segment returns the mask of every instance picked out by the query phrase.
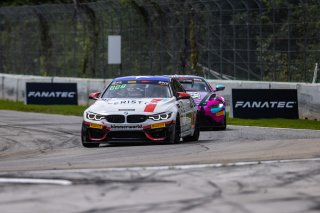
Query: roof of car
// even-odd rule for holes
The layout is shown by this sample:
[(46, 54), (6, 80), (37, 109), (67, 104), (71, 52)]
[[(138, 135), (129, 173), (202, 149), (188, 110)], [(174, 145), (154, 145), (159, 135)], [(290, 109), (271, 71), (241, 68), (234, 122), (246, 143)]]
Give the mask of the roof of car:
[(171, 77), (177, 78), (179, 80), (183, 80), (186, 79), (184, 80), (195, 79), (200, 79), (204, 80), (204, 78), (200, 76), (192, 75), (174, 75)]
[(167, 76), (161, 76), (156, 75), (152, 76), (129, 76), (119, 77), (112, 80), (115, 81), (125, 81), (136, 80), (140, 80), (144, 81), (142, 80), (158, 81), (170, 82), (170, 80), (171, 78)]

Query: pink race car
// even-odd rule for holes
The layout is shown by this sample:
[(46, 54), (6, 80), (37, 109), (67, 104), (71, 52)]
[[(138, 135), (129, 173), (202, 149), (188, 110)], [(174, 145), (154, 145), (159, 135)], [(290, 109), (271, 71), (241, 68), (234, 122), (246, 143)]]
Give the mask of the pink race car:
[(226, 88), (222, 85), (217, 85), (214, 90), (207, 81), (203, 78), (198, 76), (188, 75), (176, 75), (175, 78), (181, 83), (184, 88), (191, 96), (194, 100), (198, 107), (198, 112), (200, 120), (200, 129), (205, 131), (208, 130), (225, 130), (227, 125), (226, 114), (226, 104), (225, 99), (221, 96), (216, 94), (217, 91), (221, 91)]

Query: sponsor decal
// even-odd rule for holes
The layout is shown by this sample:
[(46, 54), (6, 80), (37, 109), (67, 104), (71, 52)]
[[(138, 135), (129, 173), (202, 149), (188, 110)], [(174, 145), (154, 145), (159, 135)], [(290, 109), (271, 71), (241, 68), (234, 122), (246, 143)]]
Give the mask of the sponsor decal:
[[(142, 101), (132, 100), (114, 100), (102, 99), (105, 100), (107, 104), (118, 105), (118, 104), (122, 105), (126, 104), (130, 105), (131, 104), (146, 104), (146, 103)], [(134, 111), (134, 109), (127, 109), (129, 110), (124, 110), (127, 111)], [(119, 111), (121, 111), (120, 108)]]
[(168, 86), (170, 84), (167, 82), (159, 81), (158, 84), (162, 86)]
[(26, 104), (61, 104), (76, 105), (78, 104), (77, 85), (76, 83), (39, 83), (27, 82), (26, 85)]
[(296, 103), (297, 102), (291, 101), (287, 101), (289, 102), (283, 101), (278, 101), (280, 102), (274, 101), (263, 101), (265, 102), (259, 101), (237, 101), (235, 105), (235, 108), (241, 107), (242, 108), (293, 108)]
[(123, 100), (118, 103), (120, 104), (142, 104), (143, 102), (142, 101), (132, 100)]
[(156, 124), (151, 124), (151, 129), (162, 128), (164, 128), (166, 126), (165, 123), (154, 123)]
[(200, 99), (201, 97), (201, 95), (197, 92), (188, 92), (193, 99)]
[(104, 127), (102, 125), (93, 123), (90, 123), (90, 127), (89, 125), (90, 128), (102, 129)]
[(141, 129), (143, 128), (142, 124), (134, 125), (120, 125), (112, 124), (111, 127), (113, 129)]
[(76, 94), (76, 92), (68, 92), (58, 91), (54, 92), (42, 91), (43, 92), (37, 91), (29, 91), (27, 95), (27, 97), (42, 98), (74, 98)]
[(217, 116), (224, 116), (225, 113), (224, 110), (222, 111), (220, 111), (215, 114)]
[(116, 85), (112, 85), (110, 88), (110, 90), (117, 90), (126, 88), (127, 84), (118, 84)]
[(196, 78), (192, 79), (196, 82), (205, 82), (201, 79)]
[(234, 117), (245, 118), (289, 118), (296, 119), (299, 117), (298, 112), (298, 108), (297, 89), (232, 89), (232, 108)]
[[(165, 125), (166, 126), (167, 126), (171, 124), (175, 124), (177, 122), (175, 120), (171, 120), (173, 121), (163, 122)], [(150, 129), (151, 127), (151, 125), (147, 125), (142, 128), (144, 129)]]
[(111, 83), (113, 84), (111, 85), (115, 85), (122, 84), (122, 81), (116, 81)]
[(195, 128), (196, 118), (196, 113), (192, 113), (191, 122), (192, 129), (193, 128)]

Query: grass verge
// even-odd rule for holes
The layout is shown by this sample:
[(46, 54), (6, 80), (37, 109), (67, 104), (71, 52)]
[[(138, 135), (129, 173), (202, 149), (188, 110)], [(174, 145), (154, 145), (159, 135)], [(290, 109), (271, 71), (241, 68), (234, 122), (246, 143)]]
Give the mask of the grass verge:
[[(87, 107), (87, 106), (62, 105), (26, 105), (21, 102), (17, 102), (2, 100), (0, 100), (0, 110), (12, 110), (28, 112), (32, 112), (56, 114), (82, 116), (83, 112)], [(269, 127), (286, 128), (305, 129), (309, 129), (320, 130), (320, 121), (305, 120), (285, 119), (247, 119), (229, 118), (228, 116), (227, 123), (233, 125), (254, 126)]]
[(4, 100), (0, 100), (0, 110), (12, 110), (28, 112), (34, 112), (43, 113), (54, 114), (69, 115), (82, 116), (83, 112), (87, 107), (86, 106), (66, 105), (26, 105), (22, 102), (17, 102)]
[(303, 129), (307, 129), (320, 130), (320, 121), (309, 120), (295, 119), (284, 119), (280, 118), (270, 119), (246, 119), (232, 118), (228, 118), (227, 121), (228, 124), (236, 125), (249, 126), (273, 127), (280, 128), (284, 128)]

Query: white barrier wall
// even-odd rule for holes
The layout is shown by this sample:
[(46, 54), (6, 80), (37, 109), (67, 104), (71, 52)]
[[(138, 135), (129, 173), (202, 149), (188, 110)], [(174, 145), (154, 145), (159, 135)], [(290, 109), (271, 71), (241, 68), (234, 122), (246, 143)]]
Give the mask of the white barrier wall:
[(0, 74), (0, 99), (16, 101), (25, 101), (25, 86), (26, 82), (43, 82), (62, 83), (66, 83), (68, 82), (73, 83), (77, 83), (78, 95), (78, 105), (89, 105), (88, 94), (92, 92), (101, 91), (107, 85), (108, 85), (111, 79), (93, 79), (73, 78), (51, 77), (28, 76), (26, 75), (16, 75)]
[[(298, 95), (299, 116), (301, 119), (320, 120), (320, 84), (293, 83), (277, 82), (234, 81), (220, 80), (209, 80), (213, 87), (217, 84), (222, 84), (226, 87), (225, 91), (217, 92), (226, 98), (228, 106), (230, 106), (232, 89), (236, 88), (249, 89), (297, 89)], [(45, 77), (21, 75), (15, 75), (1, 74), (0, 72), (0, 99), (16, 101), (24, 101), (25, 97), (25, 82), (52, 82), (56, 83), (71, 82), (77, 83), (78, 93), (78, 101), (79, 105), (89, 105), (88, 94), (92, 92), (100, 91), (110, 83), (111, 79), (92, 79), (74, 78), (52, 77)], [(231, 109), (230, 116), (233, 116)]]

